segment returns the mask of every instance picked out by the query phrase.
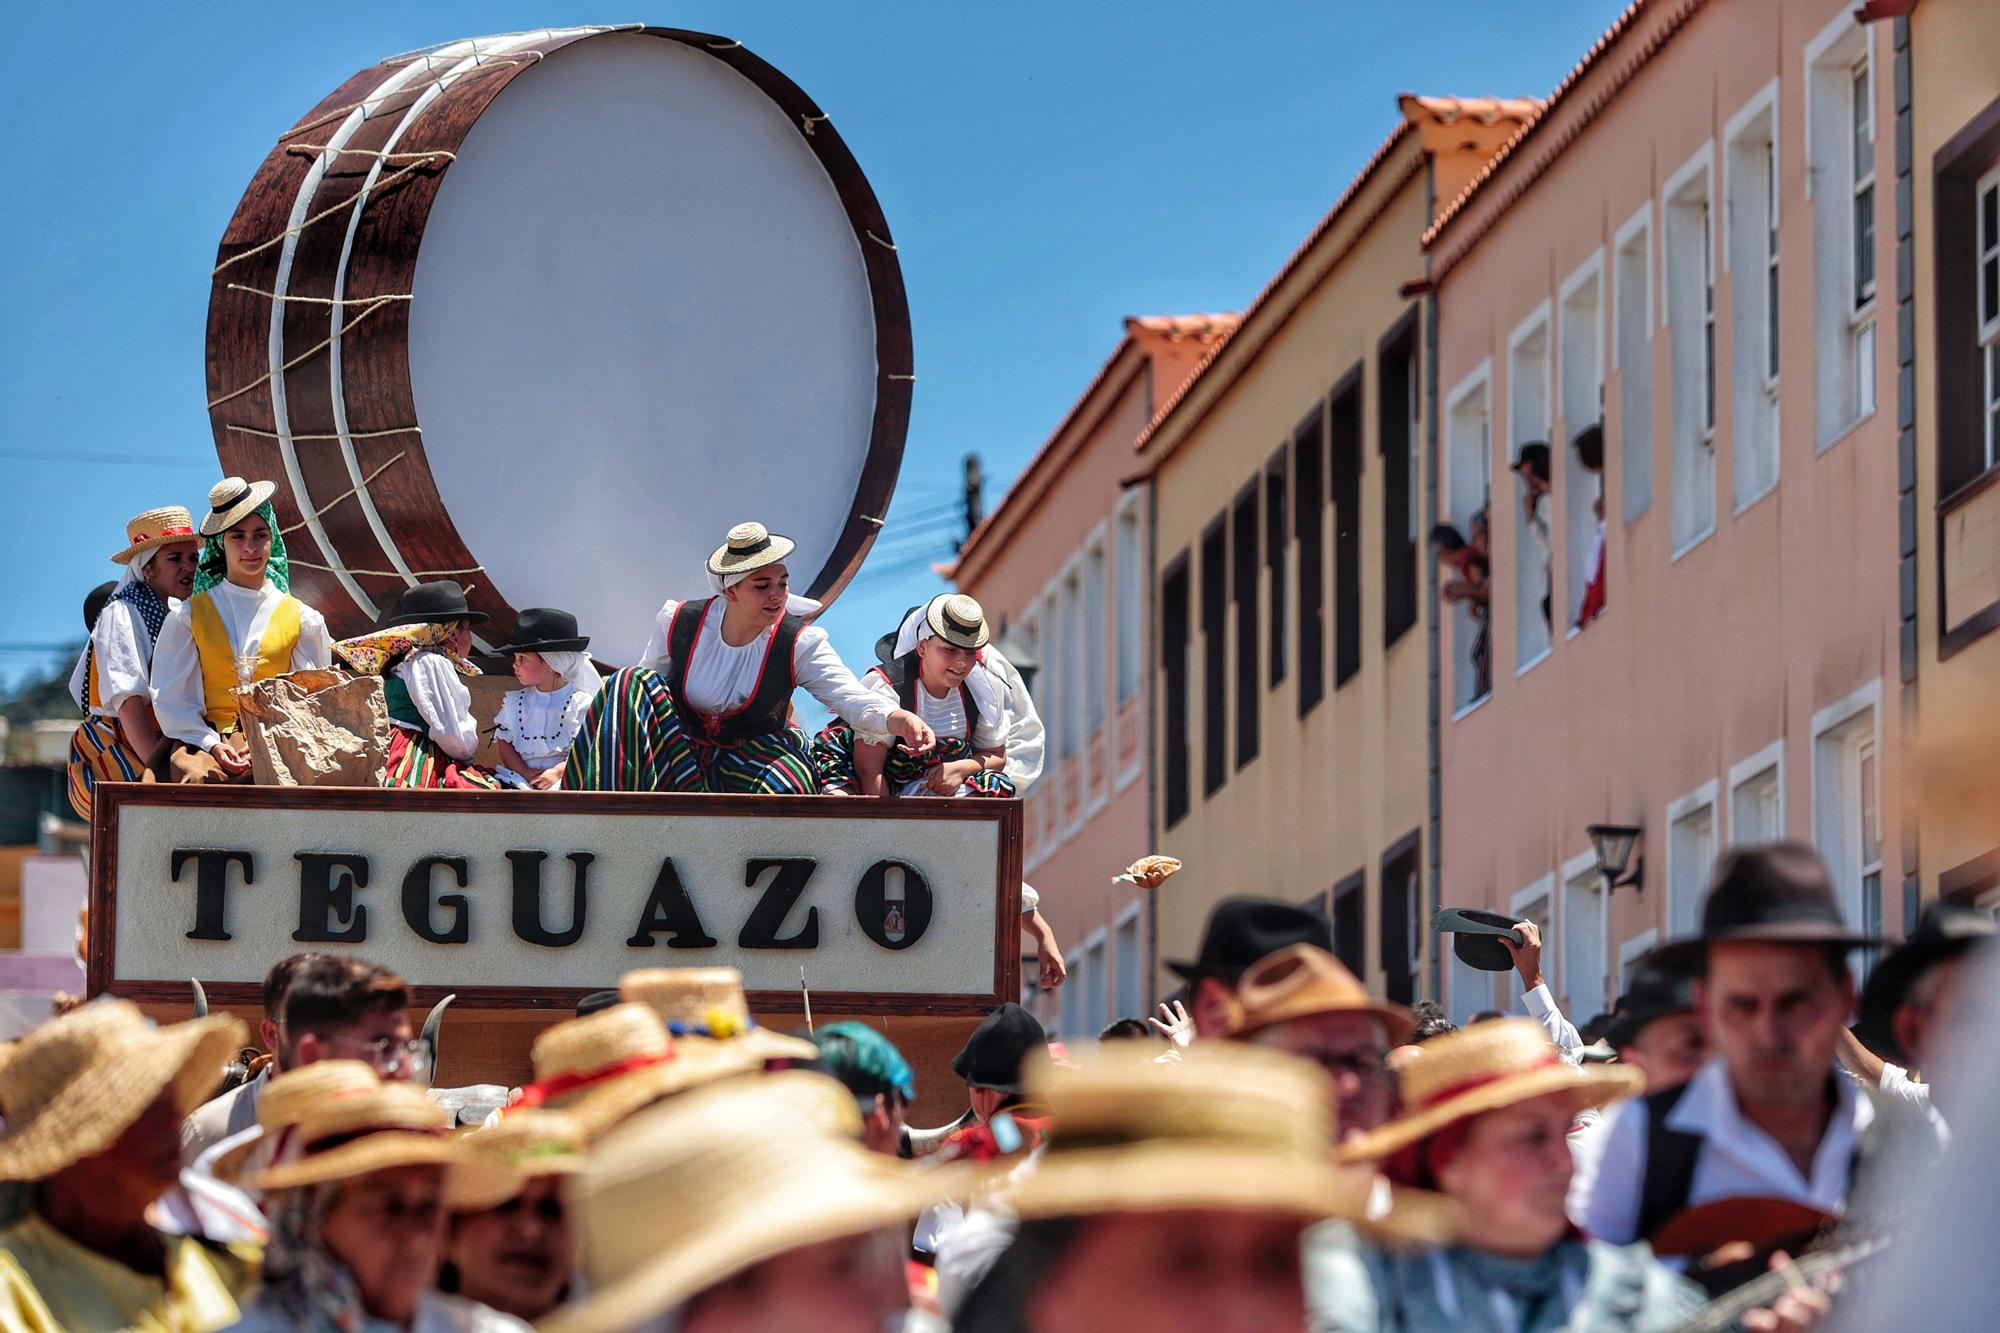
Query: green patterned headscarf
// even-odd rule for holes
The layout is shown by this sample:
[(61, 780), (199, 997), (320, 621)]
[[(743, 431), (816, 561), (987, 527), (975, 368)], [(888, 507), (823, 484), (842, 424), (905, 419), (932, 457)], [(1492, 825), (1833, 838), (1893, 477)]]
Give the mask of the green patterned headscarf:
[[(289, 593), (289, 565), (286, 545), (271, 502), (267, 501), (253, 512), (266, 520), (272, 534), (271, 549), (265, 572), (268, 580), (282, 592)], [(222, 533), (206, 538), (201, 552), (191, 595), (198, 595), (225, 581), (227, 572)]]

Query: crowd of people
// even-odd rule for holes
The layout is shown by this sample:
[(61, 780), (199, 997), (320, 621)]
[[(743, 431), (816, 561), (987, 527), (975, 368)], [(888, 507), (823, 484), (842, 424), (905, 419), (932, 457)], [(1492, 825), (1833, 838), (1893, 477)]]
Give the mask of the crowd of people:
[[(254, 779), (243, 698), (257, 683), (300, 670), (380, 678), (388, 728), (383, 783), (392, 787), (1005, 797), (1022, 793), (1041, 772), (1042, 725), (1020, 674), (999, 652), (978, 601), (947, 593), (914, 608), (876, 645), (877, 664), (857, 677), (812, 619), (820, 604), (791, 593), (786, 562), (796, 544), (754, 522), (733, 527), (705, 564), (706, 596), (664, 602), (640, 663), (601, 677), (575, 616), (558, 608), (527, 608), (492, 655), (507, 659), (520, 688), (507, 692), (493, 717), (476, 716), (465, 678), (481, 671), (472, 658), (477, 625), (487, 619), (455, 581), (413, 583), (367, 634), (335, 641), (322, 615), (293, 595), (285, 538), (272, 503), (274, 483), (228, 478), (214, 486), (199, 524), (185, 507), (156, 507), (129, 521), (118, 582), (94, 591), (84, 606), (90, 639), (72, 674), (71, 691), (84, 716), (69, 749), (70, 803), (87, 818), (97, 781), (244, 782)], [(834, 716), (815, 738), (796, 725), (792, 698), (803, 687)], [(478, 763), (483, 736), (491, 736), (497, 761)]]
[(0, 1330), (556, 1330), (1175, 1330), (1799, 1330), (1839, 1317), (1841, 1240), (1895, 1234), (1908, 1189), (1947, 1140), (1968, 1070), (1952, 1052), (1975, 1019), (1978, 960), (1994, 953), (1992, 916), (1943, 905), (1875, 968), (1857, 1000), (1850, 955), (1875, 943), (1842, 922), (1824, 869), (1808, 847), (1783, 844), (1733, 849), (1718, 864), (1698, 935), (1658, 949), (1589, 1040), (1548, 992), (1531, 922), (1504, 938), (1522, 984), (1522, 1010), (1465, 1026), (1375, 998), (1337, 958), (1326, 917), (1280, 901), (1237, 897), (1215, 907), (1195, 956), (1168, 964), (1186, 990), (1145, 1024), (1122, 1020), (1091, 1046), (1054, 1043), (1026, 1008), (1003, 1004), (973, 1030), (948, 1070), (960, 1116), (933, 1129), (908, 1124), (919, 1075), (878, 1027), (850, 1019), (787, 1035), (758, 1025), (730, 968), (633, 971), (533, 1042), (531, 1079), (492, 1107), (466, 1109), (431, 1081), (435, 1041), (413, 1035), (404, 981), (356, 957), (303, 953), (270, 970), (255, 1047), (231, 1016), (155, 1026), (127, 1001), (101, 998), (53, 1019), (0, 1053)]

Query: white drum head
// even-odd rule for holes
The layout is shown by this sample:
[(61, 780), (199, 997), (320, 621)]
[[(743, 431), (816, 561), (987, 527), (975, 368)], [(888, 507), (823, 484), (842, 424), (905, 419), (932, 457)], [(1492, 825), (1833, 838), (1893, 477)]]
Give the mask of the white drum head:
[(442, 179), (418, 249), (408, 334), (409, 372), (425, 456), (452, 522), (496, 589), (515, 607), (556, 606), (575, 612), (596, 656), (615, 663), (636, 661), (663, 599), (704, 595), (703, 561), (733, 523), (755, 519), (799, 542), (788, 568), (800, 593), (819, 575), (847, 523), (869, 453), (878, 386), (872, 294), (853, 219), (788, 113), (738, 72), (675, 41), (615, 33), (559, 48), (512, 80), (475, 120)]

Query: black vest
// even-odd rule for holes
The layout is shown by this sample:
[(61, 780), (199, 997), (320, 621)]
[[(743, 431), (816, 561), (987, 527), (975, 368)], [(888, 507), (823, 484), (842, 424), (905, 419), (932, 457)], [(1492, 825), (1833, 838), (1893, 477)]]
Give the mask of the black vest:
[(794, 647), (806, 620), (787, 614), (778, 624), (768, 643), (766, 656), (751, 696), (739, 708), (724, 714), (702, 714), (686, 702), (686, 682), (696, 645), (707, 616), (721, 599), (707, 598), (680, 603), (669, 625), (667, 679), (690, 737), (699, 743), (732, 747), (749, 739), (781, 733), (789, 725), (792, 694), (796, 687)]
[[(895, 689), (899, 708), (908, 712), (917, 713), (917, 692), (919, 684), (916, 655), (912, 653), (883, 663), (877, 668)], [(982, 716), (977, 709), (969, 686), (962, 682), (958, 688), (962, 706), (967, 723), (966, 743), (971, 746), (973, 734)], [(892, 746), (905, 744), (900, 737), (892, 737)]]

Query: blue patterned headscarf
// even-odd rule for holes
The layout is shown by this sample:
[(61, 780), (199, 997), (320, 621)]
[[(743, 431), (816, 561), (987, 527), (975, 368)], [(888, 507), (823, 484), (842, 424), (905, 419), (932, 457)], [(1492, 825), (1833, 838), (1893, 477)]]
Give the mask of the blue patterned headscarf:
[[(266, 520), (272, 534), (271, 550), (265, 572), (267, 579), (281, 592), (289, 592), (289, 564), (286, 544), (271, 503), (267, 501), (253, 512)], [(206, 538), (200, 557), (191, 595), (198, 595), (225, 581), (227, 576), (226, 558), (223, 547), (223, 533)]]

